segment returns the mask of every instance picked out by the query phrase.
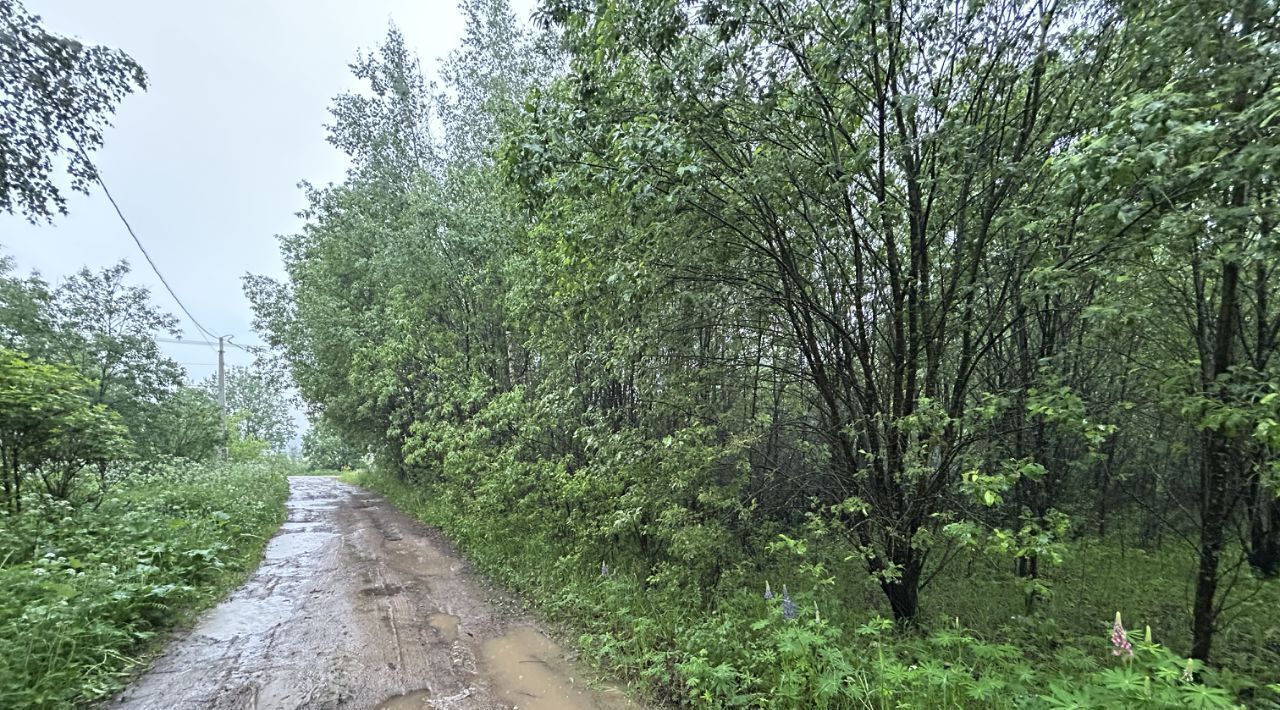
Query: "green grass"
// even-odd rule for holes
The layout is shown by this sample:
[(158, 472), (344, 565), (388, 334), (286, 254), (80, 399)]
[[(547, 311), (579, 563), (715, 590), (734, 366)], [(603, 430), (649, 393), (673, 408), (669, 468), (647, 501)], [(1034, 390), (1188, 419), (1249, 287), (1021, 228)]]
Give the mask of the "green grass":
[(115, 691), (160, 647), (166, 630), (190, 620), (195, 613), (214, 604), (246, 577), (259, 561), (267, 540), (282, 521), (288, 485), (281, 471), (270, 463), (201, 466), (190, 464), (118, 486), (97, 506), (34, 501), (20, 516), (0, 516), (0, 708), (80, 708)]
[(302, 470), (290, 472), (290, 475), (299, 476), (322, 476), (342, 478), (349, 477), (354, 475), (358, 472), (348, 469), (302, 469)]
[[(609, 557), (610, 574), (557, 532), (555, 520), (545, 511), (522, 511), (514, 502), (506, 514), (485, 508), (482, 497), (441, 486), (411, 486), (385, 474), (359, 473), (346, 479), (376, 489), (405, 511), (445, 531), (483, 572), (535, 605), (543, 616), (578, 632), (577, 646), (587, 660), (630, 681), (650, 698), (685, 707), (850, 708), (970, 708), (1277, 707), (1278, 656), (1280, 585), (1243, 581), (1248, 601), (1219, 637), (1218, 648), (1227, 670), (1192, 669), (1206, 684), (1183, 682), (1186, 662), (1175, 653), (1184, 650), (1188, 627), (1186, 551), (1170, 549), (1156, 554), (1098, 544), (1075, 544), (1064, 565), (1046, 572), (1052, 593), (1028, 616), (1024, 596), (1006, 565), (978, 554), (956, 560), (923, 594), (926, 613), (919, 628), (903, 631), (889, 624), (879, 591), (843, 550), (811, 541), (801, 546), (764, 546), (752, 559), (730, 560), (715, 586), (705, 587), (674, 564), (639, 572), (621, 552)], [(1115, 611), (1123, 612), (1138, 654), (1132, 660), (1113, 657), (1108, 639)], [(762, 595), (766, 578), (778, 593), (785, 583), (798, 610), (795, 621), (783, 620), (779, 598), (767, 602)], [(1149, 623), (1154, 644), (1142, 639)]]
[[(1052, 594), (1038, 602), (1033, 617), (1023, 615), (1024, 599), (1008, 567), (990, 559), (961, 560), (938, 579), (935, 588), (927, 591), (935, 617), (960, 618), (969, 626), (1020, 640), (1024, 645), (1050, 651), (1065, 644), (1083, 649), (1105, 647), (1113, 614), (1120, 610), (1130, 628), (1151, 627), (1154, 638), (1179, 654), (1189, 653), (1195, 555), (1184, 546), (1169, 544), (1152, 551), (1093, 541), (1071, 544), (1062, 565), (1042, 570)], [(1280, 587), (1280, 581), (1261, 582), (1244, 568), (1234, 581), (1223, 626), (1215, 637), (1214, 656), (1217, 663), (1230, 672), (1262, 682), (1280, 681)]]

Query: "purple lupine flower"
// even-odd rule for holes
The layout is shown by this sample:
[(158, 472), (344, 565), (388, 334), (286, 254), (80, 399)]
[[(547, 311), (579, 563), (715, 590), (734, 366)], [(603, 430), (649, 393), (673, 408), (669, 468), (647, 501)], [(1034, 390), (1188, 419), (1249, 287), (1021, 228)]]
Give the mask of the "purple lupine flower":
[(606, 563), (602, 561), (600, 569), (600, 577), (608, 577), (610, 573), (609, 567)]
[(773, 600), (774, 594), (770, 586), (770, 583), (766, 580), (765, 588), (763, 596), (764, 600)]
[(1134, 654), (1132, 646), (1127, 637), (1127, 633), (1123, 627), (1120, 612), (1117, 611), (1111, 636), (1111, 642), (1113, 647), (1112, 652), (1113, 656), (1121, 656), (1132, 657)]
[(796, 607), (790, 596), (786, 585), (784, 584), (782, 607), (783, 617), (788, 620), (793, 620), (796, 616)]

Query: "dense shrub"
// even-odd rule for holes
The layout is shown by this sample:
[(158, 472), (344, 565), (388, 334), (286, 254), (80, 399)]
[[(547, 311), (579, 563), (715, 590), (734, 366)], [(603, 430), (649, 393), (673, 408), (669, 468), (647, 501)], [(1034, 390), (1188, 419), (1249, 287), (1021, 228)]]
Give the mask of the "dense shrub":
[(257, 562), (267, 539), (282, 520), (287, 481), (271, 463), (254, 464), (210, 465), (185, 464), (153, 469), (150, 475), (127, 478), (96, 506), (74, 507), (65, 501), (29, 497), (23, 514), (0, 516), (0, 708), (46, 708), (80, 706), (116, 690), (156, 645), (150, 641), (200, 608), (213, 604)]

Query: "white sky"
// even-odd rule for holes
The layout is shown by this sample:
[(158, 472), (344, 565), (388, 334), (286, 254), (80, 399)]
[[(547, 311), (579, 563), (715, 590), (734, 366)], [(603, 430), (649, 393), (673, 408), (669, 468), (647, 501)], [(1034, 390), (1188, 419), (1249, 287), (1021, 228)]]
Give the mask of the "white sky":
[[(436, 62), (460, 42), (464, 22), (453, 0), (222, 0), (211, 2), (156, 0), (24, 0), (49, 31), (128, 51), (149, 73), (149, 90), (124, 99), (95, 159), (108, 187), (171, 285), (203, 326), (247, 344), (261, 342), (250, 330), (251, 313), (239, 280), (246, 272), (283, 275), (274, 235), (297, 231), (296, 212), (306, 204), (297, 184), (302, 178), (320, 185), (343, 178), (346, 158), (324, 141), (330, 98), (359, 85), (347, 68), (359, 50), (372, 50), (384, 36), (389, 21), (396, 21), (432, 79)], [(98, 269), (125, 257), (133, 267), (132, 282), (150, 287), (155, 303), (182, 317), (102, 195), (71, 194), (68, 214), (49, 225), (30, 226), (20, 217), (0, 214), (0, 246), (16, 260), (19, 274), (35, 269), (53, 284), (85, 265)], [(215, 370), (216, 356), (206, 347), (166, 345), (164, 349), (198, 381)], [(518, 15), (527, 19), (536, 0), (513, 0)], [(232, 349), (228, 364), (249, 364), (250, 355)], [(199, 335), (183, 318), (185, 338)]]

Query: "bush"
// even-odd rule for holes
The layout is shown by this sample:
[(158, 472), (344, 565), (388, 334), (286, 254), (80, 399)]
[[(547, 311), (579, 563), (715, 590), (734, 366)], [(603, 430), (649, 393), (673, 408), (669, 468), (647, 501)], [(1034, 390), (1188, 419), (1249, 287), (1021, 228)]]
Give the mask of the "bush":
[(46, 708), (80, 706), (115, 691), (158, 645), (159, 634), (217, 600), (256, 564), (271, 533), (282, 521), (287, 482), (275, 466), (263, 463), (159, 467), (146, 477), (125, 480), (96, 506), (76, 508), (64, 501), (29, 496), (25, 513), (0, 517), (0, 708)]

